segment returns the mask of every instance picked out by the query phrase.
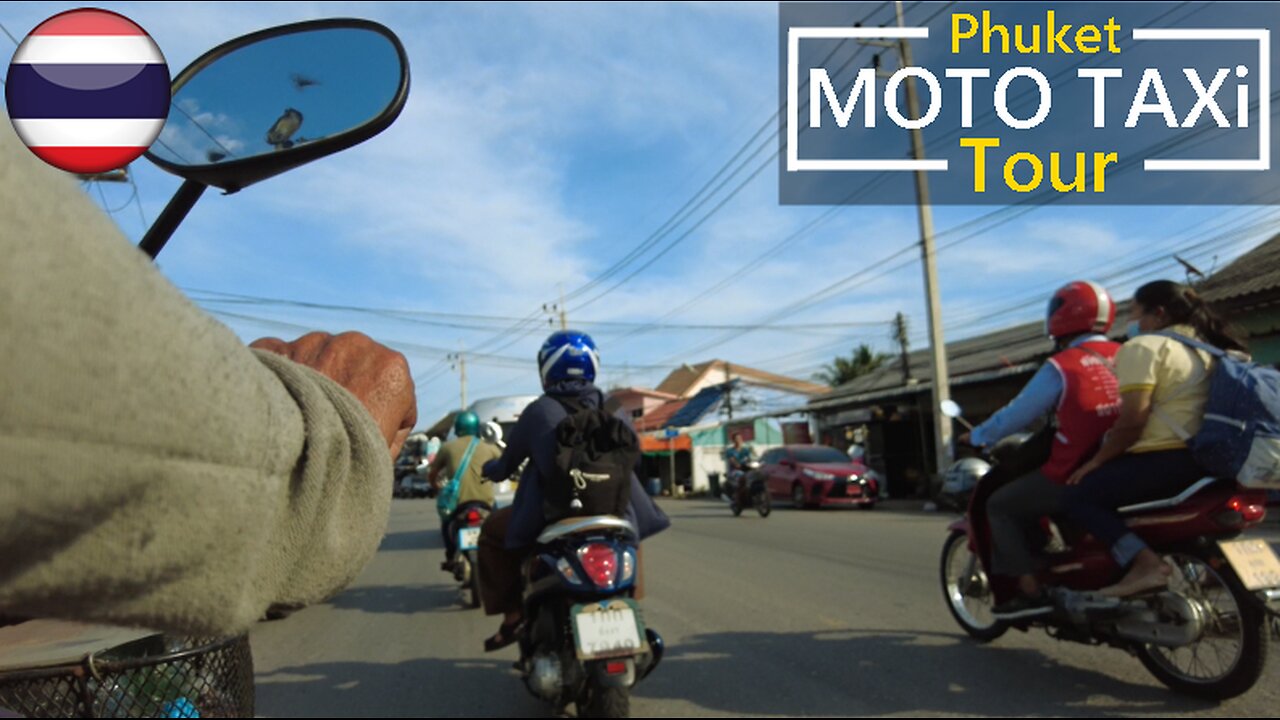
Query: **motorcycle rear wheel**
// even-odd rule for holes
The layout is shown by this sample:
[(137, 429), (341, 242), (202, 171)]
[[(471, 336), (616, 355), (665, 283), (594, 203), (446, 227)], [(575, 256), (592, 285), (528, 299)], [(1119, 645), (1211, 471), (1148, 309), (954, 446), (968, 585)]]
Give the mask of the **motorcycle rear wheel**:
[(1171, 689), (1192, 696), (1217, 701), (1225, 700), (1243, 694), (1253, 687), (1263, 672), (1269, 649), (1269, 627), (1259, 601), (1244, 586), (1230, 566), (1216, 549), (1200, 553), (1166, 555), (1165, 560), (1175, 568), (1169, 588), (1201, 603), (1207, 613), (1205, 630), (1198, 642), (1178, 648), (1144, 645), (1136, 648), (1139, 659), (1154, 676)]
[(948, 609), (956, 621), (969, 636), (984, 643), (997, 639), (1007, 631), (1008, 625), (994, 618), (991, 613), (995, 600), (986, 575), (978, 559), (969, 549), (967, 535), (961, 532), (952, 532), (945, 542), (942, 553), (940, 574), (942, 589)]
[(590, 696), (585, 703), (579, 706), (579, 717), (586, 718), (630, 718), (630, 697), (628, 688), (607, 688), (591, 687)]
[(478, 552), (473, 550), (465, 552), (465, 561), (469, 563), (468, 594), (468, 604), (470, 608), (475, 609), (481, 607), (480, 580), (479, 576), (480, 568), (478, 561)]

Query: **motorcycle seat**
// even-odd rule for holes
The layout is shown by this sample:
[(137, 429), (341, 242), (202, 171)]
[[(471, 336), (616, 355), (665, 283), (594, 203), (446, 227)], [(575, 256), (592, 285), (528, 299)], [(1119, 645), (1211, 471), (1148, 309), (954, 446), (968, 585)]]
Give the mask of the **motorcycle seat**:
[(633, 525), (625, 519), (610, 515), (567, 518), (547, 526), (537, 540), (538, 544), (548, 544), (560, 538), (570, 535), (607, 530), (626, 532), (633, 537), (637, 537), (637, 532)]
[(1213, 477), (1205, 477), (1193, 484), (1177, 495), (1169, 498), (1155, 500), (1119, 508), (1118, 512), (1123, 515), (1131, 515), (1172, 508), (1182, 504), (1198, 493), (1218, 483), (1221, 479)]

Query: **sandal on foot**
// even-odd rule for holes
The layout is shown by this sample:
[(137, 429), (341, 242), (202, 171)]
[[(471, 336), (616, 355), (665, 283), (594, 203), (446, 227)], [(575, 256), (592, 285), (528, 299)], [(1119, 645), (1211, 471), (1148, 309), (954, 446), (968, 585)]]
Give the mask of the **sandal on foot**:
[(515, 642), (518, 638), (518, 632), (523, 623), (522, 619), (510, 624), (503, 623), (497, 633), (484, 641), (484, 646), (485, 652), (492, 652), (506, 647)]

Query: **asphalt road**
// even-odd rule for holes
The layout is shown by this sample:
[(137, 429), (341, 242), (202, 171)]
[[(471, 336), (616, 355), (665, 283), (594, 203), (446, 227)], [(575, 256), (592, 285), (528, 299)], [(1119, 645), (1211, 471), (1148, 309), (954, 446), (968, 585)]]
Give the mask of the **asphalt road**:
[[(663, 501), (675, 525), (645, 545), (646, 621), (666, 638), (669, 653), (661, 667), (634, 691), (632, 709), (635, 716), (808, 715), (1109, 716), (1276, 716), (1280, 707), (1280, 642), (1262, 681), (1249, 694), (1220, 706), (1173, 695), (1123, 651), (1056, 642), (1042, 633), (1011, 633), (985, 647), (967, 640), (944, 608), (937, 567), (949, 516), (879, 509), (807, 511), (778, 508), (767, 520), (749, 514), (736, 519), (719, 502)], [(286, 619), (259, 625), (252, 637), (258, 681), (258, 714), (266, 716), (548, 716), (551, 711), (528, 695), (511, 668), (516, 648), (485, 655), (480, 644), (499, 622), (461, 606), (456, 586), (438, 567), (442, 552), (433, 501), (396, 500), (384, 545), (358, 582), (328, 603), (301, 611)]]

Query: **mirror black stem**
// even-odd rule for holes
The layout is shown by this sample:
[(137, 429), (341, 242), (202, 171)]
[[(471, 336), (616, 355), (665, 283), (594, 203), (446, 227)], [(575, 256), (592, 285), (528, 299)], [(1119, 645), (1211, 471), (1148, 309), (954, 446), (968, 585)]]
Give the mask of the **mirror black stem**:
[(154, 259), (207, 188), (205, 184), (187, 179), (171, 199), (161, 214), (149, 229), (140, 243), (138, 247)]

